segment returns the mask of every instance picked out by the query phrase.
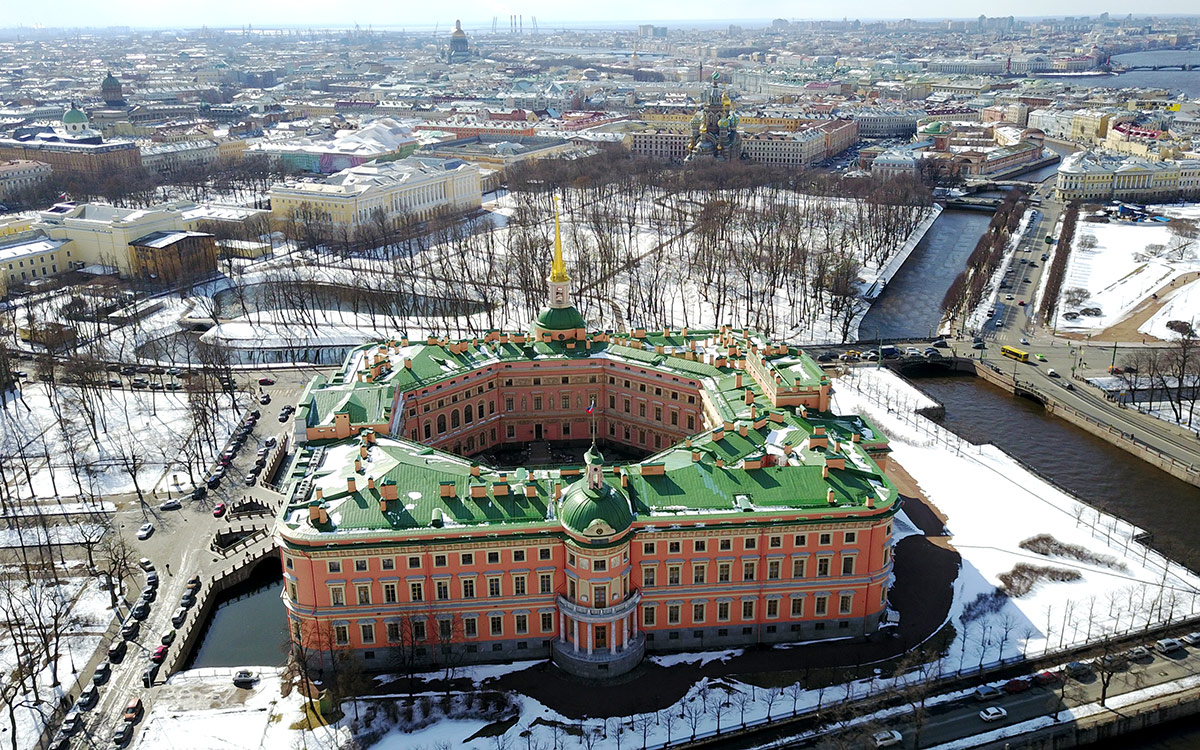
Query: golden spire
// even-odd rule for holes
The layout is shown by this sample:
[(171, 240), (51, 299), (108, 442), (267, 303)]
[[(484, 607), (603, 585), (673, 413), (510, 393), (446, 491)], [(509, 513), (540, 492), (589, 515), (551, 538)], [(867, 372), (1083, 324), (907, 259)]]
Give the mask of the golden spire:
[(566, 282), (570, 281), (563, 256), (560, 230), (559, 223), (558, 198), (554, 196), (555, 216), (555, 246), (554, 253), (549, 280), (551, 282)]

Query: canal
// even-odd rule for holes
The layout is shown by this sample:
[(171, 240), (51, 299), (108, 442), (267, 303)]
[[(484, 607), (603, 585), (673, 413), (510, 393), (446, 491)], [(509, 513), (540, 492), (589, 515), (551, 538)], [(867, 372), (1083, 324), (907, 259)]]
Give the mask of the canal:
[(215, 607), (211, 609), (198, 645), (189, 657), (186, 668), (253, 666), (279, 666), (285, 663), (288, 644), (285, 612), (280, 598), (283, 584), (278, 560), (268, 560), (258, 566), (248, 580), (221, 593)]
[(946, 210), (940, 215), (903, 265), (873, 303), (859, 326), (859, 339), (866, 340), (933, 336), (942, 318), (941, 304), (947, 289), (964, 267), (968, 257), (991, 220), (992, 213), (978, 211)]

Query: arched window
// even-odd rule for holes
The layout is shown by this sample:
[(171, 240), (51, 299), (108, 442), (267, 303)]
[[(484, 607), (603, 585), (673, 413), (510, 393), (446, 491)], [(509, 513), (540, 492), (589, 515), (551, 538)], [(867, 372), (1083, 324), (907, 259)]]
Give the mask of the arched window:
[(473, 422), (473, 418), (474, 412), (472, 405), (468, 404), (464, 407), (464, 419), (465, 423), (469, 424)]
[(441, 434), (446, 432), (446, 419), (444, 414), (440, 414), (437, 418), (437, 432)]
[(451, 413), (451, 428), (456, 429), (460, 426), (460, 414), (458, 409), (454, 409)]

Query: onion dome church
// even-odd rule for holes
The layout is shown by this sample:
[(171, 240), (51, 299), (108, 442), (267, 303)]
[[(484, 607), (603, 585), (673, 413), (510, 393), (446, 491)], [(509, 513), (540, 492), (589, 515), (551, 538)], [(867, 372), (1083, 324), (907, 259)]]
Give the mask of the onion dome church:
[(701, 106), (695, 113), (691, 121), (691, 136), (688, 151), (687, 161), (699, 157), (710, 157), (725, 160), (739, 159), (743, 142), (738, 128), (740, 123), (738, 116), (733, 110), (733, 104), (726, 91), (718, 89), (720, 73), (715, 71), (712, 76), (712, 87), (705, 95)]

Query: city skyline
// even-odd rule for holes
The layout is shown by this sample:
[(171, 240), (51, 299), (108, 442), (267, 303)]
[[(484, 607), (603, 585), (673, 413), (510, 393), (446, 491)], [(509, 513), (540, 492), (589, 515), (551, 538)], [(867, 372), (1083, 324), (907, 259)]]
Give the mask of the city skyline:
[(625, 0), (584, 8), (572, 8), (572, 15), (564, 17), (562, 5), (541, 0), (517, 5), (473, 0), (456, 4), (452, 9), (417, 9), (400, 18), (394, 9), (377, 2), (358, 4), (353, 11), (308, 0), (285, 4), (273, 1), (248, 6), (228, 0), (219, 0), (199, 6), (165, 7), (144, 2), (120, 2), (101, 6), (79, 0), (66, 0), (51, 11), (44, 6), (28, 5), (9, 10), (6, 27), (101, 28), (120, 26), (149, 29), (206, 26), (224, 28), (251, 24), (275, 28), (294, 28), (308, 25), (341, 27), (370, 26), (381, 29), (434, 29), (450, 31), (458, 18), (467, 29), (489, 29), (494, 16), (502, 29), (510, 15), (522, 16), (528, 32), (535, 17), (543, 33), (565, 27), (625, 27), (648, 22), (673, 23), (686, 27), (759, 22), (782, 18), (794, 21), (839, 19), (878, 20), (908, 19), (927, 21), (974, 18), (980, 14), (1038, 18), (1068, 15), (1095, 16), (1106, 11), (1113, 16), (1194, 15), (1194, 6), (1184, 0), (1162, 0), (1148, 6), (1103, 8), (1081, 0), (1067, 0), (1050, 5), (1024, 0), (1008, 5), (1001, 14), (992, 5), (981, 2), (957, 5), (950, 14), (942, 3), (922, 0), (905, 5), (906, 14), (896, 13), (894, 4), (869, 0), (841, 13), (830, 13), (830, 6), (815, 2), (791, 3), (774, 0), (739, 6), (737, 18), (729, 18), (727, 4), (706, 0), (687, 2), (676, 0), (656, 3), (651, 7)]

